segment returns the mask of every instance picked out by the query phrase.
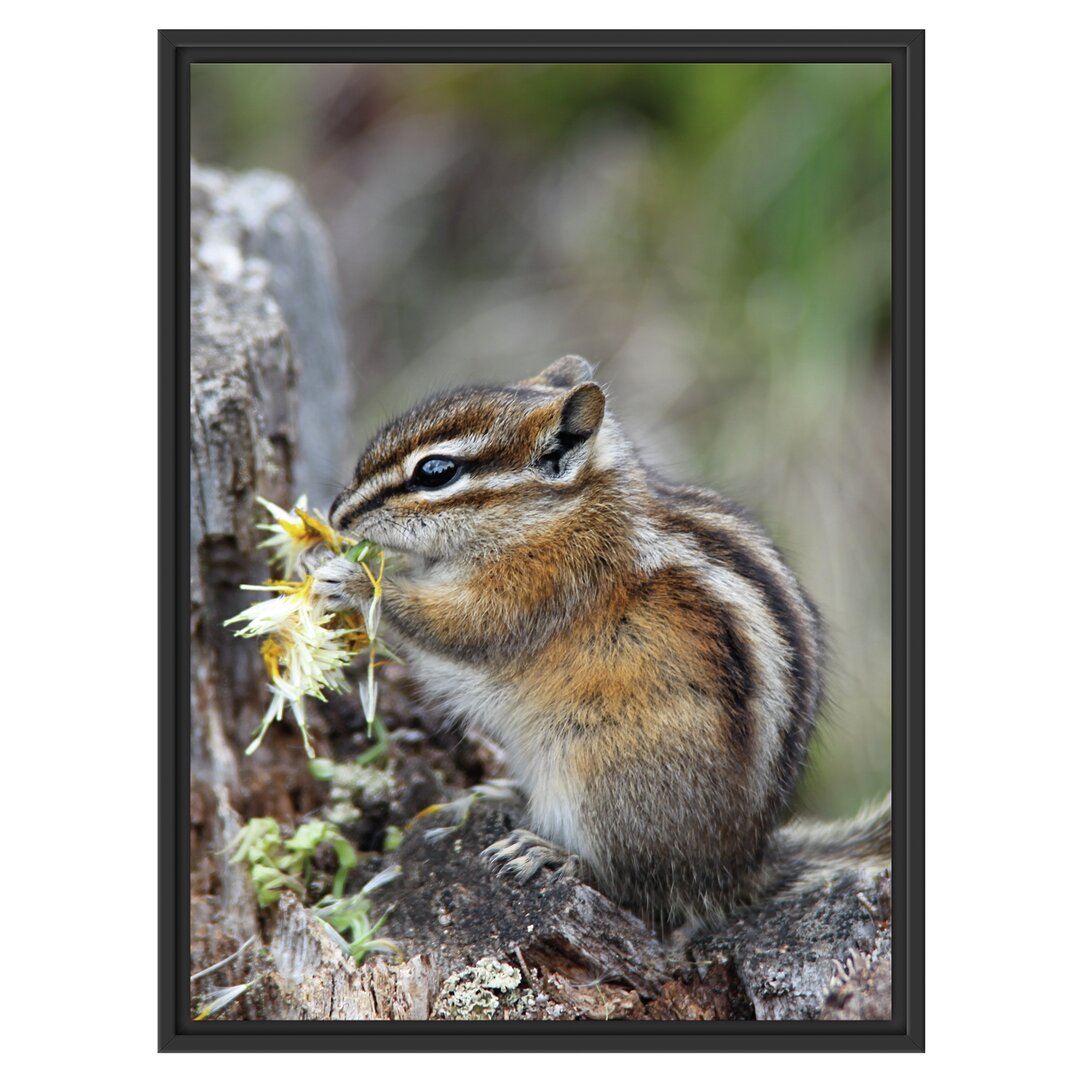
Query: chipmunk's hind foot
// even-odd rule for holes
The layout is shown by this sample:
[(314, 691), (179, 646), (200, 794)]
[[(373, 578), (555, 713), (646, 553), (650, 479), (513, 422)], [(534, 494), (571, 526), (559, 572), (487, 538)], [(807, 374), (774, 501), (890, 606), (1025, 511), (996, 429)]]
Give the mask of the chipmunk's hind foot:
[(524, 829), (516, 829), (506, 837), (489, 846), (480, 854), (491, 870), (500, 876), (512, 875), (519, 881), (524, 882), (530, 880), (544, 867), (556, 868), (559, 876), (576, 877), (581, 866), (578, 857), (557, 847), (539, 835)]

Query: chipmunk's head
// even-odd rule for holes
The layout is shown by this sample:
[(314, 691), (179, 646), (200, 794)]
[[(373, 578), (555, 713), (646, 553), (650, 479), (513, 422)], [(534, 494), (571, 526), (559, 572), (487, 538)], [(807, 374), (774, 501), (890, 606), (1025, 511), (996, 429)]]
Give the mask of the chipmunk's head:
[(590, 490), (612, 467), (614, 451), (610, 420), (605, 424), (605, 393), (592, 378), (592, 367), (581, 358), (568, 355), (534, 377), (508, 387), (465, 387), (419, 404), (381, 429), (361, 456), (351, 484), (331, 506), (331, 521), (338, 530), (367, 538), (394, 552), (409, 553), (425, 566), (454, 556), (481, 557), (521, 541), (538, 530), (558, 529), (559, 521), (589, 497)]

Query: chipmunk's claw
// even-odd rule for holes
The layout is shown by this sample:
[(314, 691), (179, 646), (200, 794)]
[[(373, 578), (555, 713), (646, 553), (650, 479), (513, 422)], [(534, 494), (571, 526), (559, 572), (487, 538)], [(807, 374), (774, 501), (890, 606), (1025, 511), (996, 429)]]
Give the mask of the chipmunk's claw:
[(542, 837), (527, 830), (519, 829), (513, 831), (510, 835), (491, 845), (482, 852), (481, 856), (498, 876), (512, 876), (522, 883), (530, 880), (544, 867), (555, 868), (559, 876), (575, 876), (579, 867), (578, 857), (555, 846)]
[(345, 610), (356, 607), (360, 601), (357, 589), (357, 582), (362, 586), (367, 580), (362, 568), (343, 556), (336, 556), (317, 565), (312, 572), (313, 579), (312, 592), (313, 596), (323, 599), (332, 610)]
[(299, 556), (298, 567), (301, 576), (315, 575), (322, 566), (333, 560), (335, 554), (324, 544), (318, 544), (304, 550)]

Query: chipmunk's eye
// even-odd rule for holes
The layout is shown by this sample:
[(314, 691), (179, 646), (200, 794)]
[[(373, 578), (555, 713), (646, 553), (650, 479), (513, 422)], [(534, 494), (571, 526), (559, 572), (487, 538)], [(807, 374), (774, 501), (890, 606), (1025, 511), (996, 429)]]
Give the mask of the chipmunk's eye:
[(462, 467), (460, 463), (449, 458), (433, 456), (424, 459), (417, 464), (412, 475), (412, 483), (420, 487), (431, 489), (445, 486), (457, 478), (462, 473)]

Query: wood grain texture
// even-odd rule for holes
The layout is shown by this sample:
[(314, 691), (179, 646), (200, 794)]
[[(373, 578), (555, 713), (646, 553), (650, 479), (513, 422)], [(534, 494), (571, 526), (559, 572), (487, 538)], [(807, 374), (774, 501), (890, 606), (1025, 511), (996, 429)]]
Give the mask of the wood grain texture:
[[(300, 337), (306, 361), (343, 366), (343, 356), (333, 357), (332, 340), (341, 328), (332, 326), (327, 345), (309, 327), (300, 332), (275, 295), (291, 282), (290, 310), (327, 310), (325, 299), (336, 288), (320, 228), (290, 180), (265, 173), (233, 177), (219, 171), (195, 168), (192, 177), (190, 416), (191, 762), (192, 967), (199, 970), (229, 954), (257, 928), (256, 910), (244, 872), (213, 853), (221, 852), (244, 818), (269, 814), (287, 823), (315, 807), (317, 794), (292, 733), (270, 730), (255, 760), (242, 755), (268, 703), (259, 651), (221, 625), (252, 601), (238, 586), (266, 579), (268, 570), (255, 523), (265, 516), (255, 501), (257, 494), (289, 506), (301, 453), (298, 442)], [(343, 404), (318, 428), (328, 441), (345, 438)]]

